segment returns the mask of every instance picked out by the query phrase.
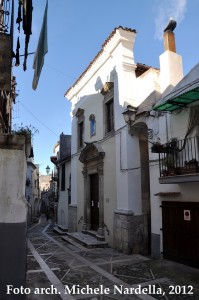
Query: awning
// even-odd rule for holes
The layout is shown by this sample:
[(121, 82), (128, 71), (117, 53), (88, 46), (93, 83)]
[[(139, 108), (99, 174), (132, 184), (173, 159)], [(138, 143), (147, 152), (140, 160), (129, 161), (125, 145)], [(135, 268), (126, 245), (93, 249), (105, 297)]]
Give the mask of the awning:
[(170, 99), (160, 104), (156, 104), (153, 108), (153, 110), (164, 111), (171, 111), (184, 107), (193, 102), (199, 100), (199, 88), (180, 95), (176, 97)]
[(162, 111), (173, 111), (180, 108), (184, 107), (194, 102), (199, 100), (199, 64), (197, 64), (176, 86), (171, 93), (170, 93), (159, 101), (153, 108), (153, 110)]

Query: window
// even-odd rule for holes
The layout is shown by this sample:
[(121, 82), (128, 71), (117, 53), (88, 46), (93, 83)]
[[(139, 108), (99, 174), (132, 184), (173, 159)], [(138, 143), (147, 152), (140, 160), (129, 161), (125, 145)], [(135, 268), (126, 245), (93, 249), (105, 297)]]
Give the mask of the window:
[(65, 164), (62, 164), (61, 167), (61, 191), (65, 191)]
[(71, 173), (69, 177), (69, 182), (68, 195), (68, 205), (71, 204)]
[(96, 133), (96, 122), (95, 117), (92, 113), (92, 116), (91, 114), (89, 118), (90, 124), (90, 135), (91, 137), (95, 135)]
[(109, 101), (105, 104), (106, 106), (105, 113), (106, 111), (106, 133), (110, 132), (114, 130), (114, 103), (112, 98), (110, 101)]
[(77, 119), (77, 147), (79, 148), (83, 147), (84, 143), (84, 110), (80, 108), (79, 108), (76, 113), (75, 115)]
[(84, 132), (84, 125), (83, 121), (79, 123), (78, 124), (78, 148), (81, 148), (83, 145), (84, 140), (83, 136)]
[(104, 110), (103, 108), (104, 114), (104, 130), (105, 134), (106, 134), (113, 131), (114, 129), (114, 83), (112, 82), (105, 82), (105, 83), (101, 91), (101, 93), (104, 97), (103, 106), (104, 104)]

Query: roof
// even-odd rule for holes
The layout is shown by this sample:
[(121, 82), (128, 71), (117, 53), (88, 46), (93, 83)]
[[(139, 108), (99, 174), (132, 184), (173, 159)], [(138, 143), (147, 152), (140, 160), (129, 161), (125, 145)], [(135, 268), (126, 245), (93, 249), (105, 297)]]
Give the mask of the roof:
[(57, 156), (51, 156), (50, 159), (52, 163), (56, 165), (57, 163)]
[(173, 111), (179, 108), (184, 107), (193, 102), (199, 100), (199, 62), (174, 88), (171, 93), (170, 93), (159, 101), (153, 108), (154, 110), (167, 111)]
[(62, 164), (71, 160), (71, 154), (68, 154), (66, 155), (62, 158), (58, 160), (57, 159), (56, 165)]
[(78, 83), (91, 68), (93, 65), (103, 52), (105, 47), (110, 41), (116, 33), (118, 29), (123, 29), (123, 30), (136, 33), (136, 30), (134, 29), (124, 27), (120, 26), (115, 28), (114, 29), (109, 36), (102, 45), (101, 48), (101, 49), (98, 53), (90, 63), (88, 66), (79, 77), (71, 87), (66, 91), (65, 96), (66, 96), (71, 89), (76, 85), (78, 84)]
[(157, 68), (141, 63), (138, 62), (136, 65), (136, 68), (135, 72), (137, 78), (138, 77), (147, 71), (152, 68), (156, 70), (159, 70), (159, 68)]
[(27, 163), (27, 165), (29, 165), (33, 167), (35, 170), (37, 168), (35, 164), (31, 161), (28, 160)]

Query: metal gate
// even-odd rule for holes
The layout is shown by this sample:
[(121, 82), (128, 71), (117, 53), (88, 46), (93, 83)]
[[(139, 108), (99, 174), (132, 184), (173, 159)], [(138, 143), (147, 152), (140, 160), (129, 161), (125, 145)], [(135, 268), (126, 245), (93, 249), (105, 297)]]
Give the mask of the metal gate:
[(163, 235), (163, 256), (164, 258), (179, 262), (196, 267), (199, 267), (199, 203), (191, 202), (178, 202), (162, 201), (162, 213)]

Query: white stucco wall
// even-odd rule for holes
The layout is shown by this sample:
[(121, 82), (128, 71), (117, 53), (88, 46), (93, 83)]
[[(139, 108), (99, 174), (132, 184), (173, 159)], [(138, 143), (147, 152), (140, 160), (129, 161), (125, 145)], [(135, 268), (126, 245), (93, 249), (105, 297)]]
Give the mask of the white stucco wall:
[[(78, 160), (77, 163), (77, 170), (76, 174), (77, 178), (76, 192), (77, 198), (76, 197), (77, 205), (77, 230), (79, 231), (83, 230), (82, 229), (83, 222), (80, 222), (80, 218), (82, 221), (82, 217), (84, 217), (84, 180), (82, 172), (83, 171), (83, 167), (82, 163)], [(76, 156), (76, 159), (79, 159), (77, 158)]]
[(140, 166), (140, 159), (139, 142), (139, 138), (135, 136), (131, 136), (128, 132), (128, 128), (126, 127), (119, 133), (121, 134), (117, 134), (116, 139), (116, 173), (117, 183), (116, 187), (117, 191), (117, 210), (132, 211), (136, 215), (141, 214), (141, 189)]
[[(0, 142), (1, 145), (0, 150), (0, 194), (1, 202), (0, 219), (0, 223), (21, 223), (26, 222), (27, 216), (27, 202), (25, 198), (26, 167), (25, 141), (25, 136), (11, 137), (9, 140), (8, 145), (9, 145), (8, 149), (3, 149), (5, 143), (6, 136), (2, 135)], [(22, 148), (20, 149), (15, 149), (17, 147)]]
[(164, 53), (160, 55), (160, 84), (161, 92), (164, 96), (169, 93), (172, 89), (183, 77), (182, 57), (178, 54), (171, 51), (165, 51)]
[(185, 135), (187, 131), (188, 125), (189, 116), (190, 108), (189, 107), (182, 109), (182, 111), (180, 113), (176, 114), (172, 114), (171, 116), (170, 125), (170, 129), (169, 127), (171, 137), (173, 138), (177, 137), (178, 139), (179, 140), (184, 139)]
[(101, 145), (105, 153), (104, 162), (104, 222), (106, 226), (109, 231), (109, 236), (107, 231), (105, 229), (105, 234), (106, 240), (112, 247), (113, 241), (113, 214), (116, 209), (117, 209), (117, 201), (116, 180), (116, 165), (115, 161), (116, 157), (115, 152), (115, 137), (113, 137), (101, 143)]
[(160, 70), (151, 68), (145, 72), (136, 79), (136, 87), (135, 85), (136, 92), (136, 96), (135, 101), (136, 99), (135, 105), (136, 107), (142, 103), (154, 90), (159, 91), (160, 91)]

